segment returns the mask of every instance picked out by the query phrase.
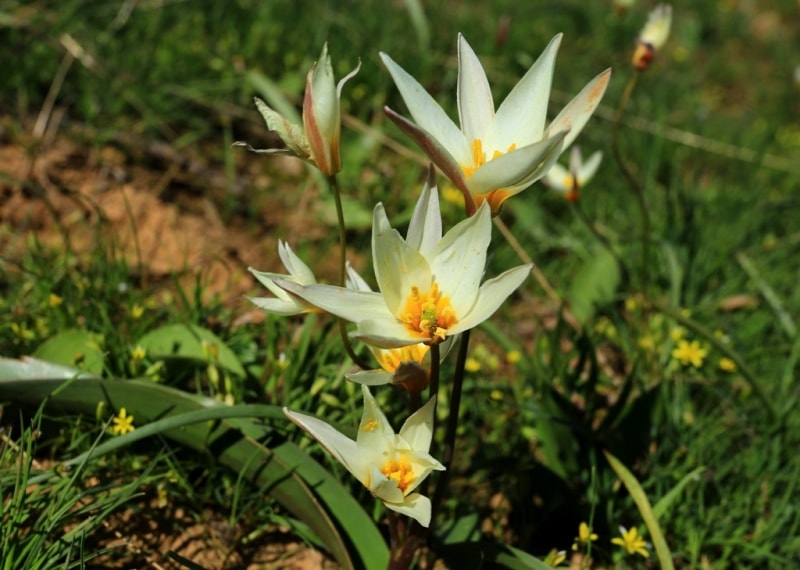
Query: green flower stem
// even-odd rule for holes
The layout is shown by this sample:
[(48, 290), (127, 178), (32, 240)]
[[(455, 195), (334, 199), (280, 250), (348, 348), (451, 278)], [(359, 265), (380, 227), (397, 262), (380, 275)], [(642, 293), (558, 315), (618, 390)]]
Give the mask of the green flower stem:
[(415, 521), (406, 518), (393, 511), (386, 509), (390, 532), (390, 557), (387, 570), (407, 570), (411, 565), (424, 536), (426, 530)]
[(449, 480), (454, 453), (461, 397), (464, 379), (465, 364), (467, 359), (470, 331), (462, 333), (455, 365), (455, 371), (448, 415), (445, 432), (444, 449), (441, 462), (445, 466), (445, 470), (440, 474), (432, 501), (432, 515), (431, 524), (428, 532), (433, 534), (437, 514), (443, 500)]
[[(338, 284), (341, 288), (345, 286), (346, 267), (346, 229), (340, 191), (336, 174), (325, 176), (330, 189), (333, 195), (336, 209), (339, 232), (340, 257), (339, 270), (339, 279)], [(348, 355), (356, 365), (365, 370), (370, 368), (369, 364), (359, 357), (353, 348), (347, 333), (346, 323), (343, 319), (339, 318), (339, 329), (343, 344)]]
[(618, 142), (618, 134), (624, 110), (632, 94), (640, 76), (638, 69), (631, 77), (623, 93), (612, 125), (611, 140), (612, 150), (616, 161), (631, 189), (636, 198), (640, 212), (642, 228), (641, 290), (645, 290), (648, 282), (648, 273), (650, 241), (650, 218), (642, 186), (628, 167), (621, 153)]
[(433, 397), (438, 395), (440, 374), (440, 348), (438, 344), (432, 344), (430, 347), (430, 359), (431, 363), (430, 372), (429, 397)]
[[(394, 512), (387, 509), (387, 516), (389, 525), (390, 543), (390, 555), (389, 570), (406, 570), (411, 564), (418, 549), (423, 543), (430, 530), (423, 527), (414, 521), (410, 521)], [(434, 343), (430, 348), (431, 367), (430, 372), (429, 394), (432, 398), (438, 393), (440, 370), (440, 347)], [(421, 398), (419, 393), (410, 393), (410, 408), (411, 414), (421, 407)], [(429, 480), (424, 480), (418, 489), (423, 495), (427, 494)], [(432, 514), (435, 518), (435, 509)], [(434, 412), (434, 423), (436, 416)]]
[(773, 420), (780, 423), (782, 419), (774, 406), (773, 402), (761, 386), (755, 375), (740, 355), (730, 347), (715, 337), (713, 333), (696, 321), (683, 315), (678, 311), (657, 302), (650, 302), (649, 305), (655, 310), (673, 319), (682, 325), (703, 337), (718, 351), (735, 362), (740, 372), (753, 391), (762, 402)]

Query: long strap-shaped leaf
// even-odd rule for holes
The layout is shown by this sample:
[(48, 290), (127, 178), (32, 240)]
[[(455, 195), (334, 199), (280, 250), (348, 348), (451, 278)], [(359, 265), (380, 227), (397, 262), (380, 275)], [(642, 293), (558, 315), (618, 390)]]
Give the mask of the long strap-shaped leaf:
[(75, 377), (75, 371), (41, 362), (0, 359), (0, 399), (37, 404), (47, 399), (48, 404), (71, 412), (94, 414), (98, 403), (103, 402), (115, 411), (123, 407), (136, 418), (137, 430), (106, 442), (93, 451), (93, 455), (108, 452), (148, 436), (160, 434), (195, 450), (211, 452), (223, 464), (239, 472), (244, 472), (246, 478), (268, 491), (290, 512), (309, 526), (344, 568), (384, 568), (388, 561), (388, 550), (377, 528), (361, 507), (329, 473), (294, 444), (285, 441), (269, 449), (259, 442), (275, 430), (256, 419), (284, 419), (278, 406), (254, 405), (231, 406), (151, 382)]

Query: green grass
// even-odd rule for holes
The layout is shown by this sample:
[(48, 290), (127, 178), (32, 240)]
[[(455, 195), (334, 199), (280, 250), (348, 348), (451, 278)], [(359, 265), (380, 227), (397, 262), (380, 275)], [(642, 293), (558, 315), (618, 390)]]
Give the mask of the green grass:
[[(344, 88), (344, 111), (370, 130), (344, 129), (343, 191), (367, 212), (381, 199), (393, 221), (407, 219), (420, 187), (421, 167), (392, 151), (381, 136), (412, 146), (381, 114), (381, 105), (406, 110), (376, 54), (382, 50), (411, 71), (455, 117), (455, 37), (462, 31), (484, 63), (499, 102), (556, 32), (566, 33), (556, 65), (551, 117), (595, 74), (611, 65), (615, 72), (603, 105), (578, 139), (585, 156), (599, 148), (605, 155), (599, 173), (582, 192), (581, 209), (629, 268), (632, 280), (616, 286), (611, 264), (602, 262), (604, 247), (563, 198), (538, 184), (506, 203), (502, 218), (562, 298), (600, 301), (586, 306), (583, 332), (573, 330), (532, 279), (506, 309), (474, 337), (482, 369), (468, 374), (453, 479), (440, 529), (457, 519), (458, 536), (488, 536), (543, 557), (552, 548), (569, 550), (580, 522), (590, 520), (600, 537), (591, 550), (595, 561), (621, 565), (620, 551), (608, 543), (620, 524), (646, 532), (640, 512), (602, 456), (606, 449), (628, 465), (655, 506), (665, 496), (659, 521), (678, 568), (788, 568), (800, 560), (797, 524), (800, 427), (796, 415), (800, 301), (796, 255), (800, 238), (798, 101), (789, 20), (797, 10), (789, 0), (747, 10), (728, 2), (676, 4), (671, 39), (638, 83), (619, 130), (619, 151), (645, 191), (651, 220), (647, 281), (642, 278), (641, 214), (611, 152), (612, 117), (630, 75), (627, 59), (648, 7), (639, 5), (622, 18), (601, 2), (426, 4), (429, 37), (400, 2), (180, 2), (67, 2), (7, 3), (0, 10), (0, 104), (4, 145), (18, 145), (34, 156), (47, 142), (31, 135), (51, 89), (62, 121), (54, 128), (94, 152), (113, 142), (141, 164), (119, 133), (164, 142), (232, 178), (258, 169), (283, 184), (306, 185), (306, 177), (286, 174), (269, 159), (229, 148), (233, 139), (263, 146), (267, 133), (252, 103), (259, 75), (268, 78), (295, 104), (300, 103), (306, 72), (327, 39), (338, 78), (362, 61), (362, 72)], [(146, 377), (166, 386), (245, 403), (286, 405), (352, 429), (361, 415), (357, 391), (344, 377), (348, 365), (331, 319), (315, 316), (233, 326), (244, 306), (206, 300), (202, 278), (193, 286), (152, 281), (113, 247), (76, 255), (42, 246), (33, 233), (22, 255), (4, 246), (18, 229), (0, 221), (0, 355), (15, 358), (39, 352), (49, 339), (70, 330), (88, 331), (100, 357), (98, 373), (110, 378)], [(132, 497), (158, 487), (199, 521), (205, 508), (245, 522), (238, 546), (282, 523), (312, 543), (306, 528), (259, 489), (204, 455), (161, 439), (147, 440), (29, 489), (25, 479), (36, 471), (30, 460), (77, 457), (105, 437), (105, 420), (62, 414), (34, 439), (42, 415), (10, 413), (14, 402), (6, 402), (0, 478), (3, 487), (0, 544), (9, 567), (81, 567), (106, 548), (98, 533), (100, 522), (125, 509), (159, 517)], [(188, 367), (149, 354), (139, 362), (131, 354), (147, 333), (177, 322), (210, 328), (242, 364), (244, 375), (230, 374), (210, 355)], [(256, 186), (236, 195), (221, 188), (203, 189), (226, 223), (258, 234), (269, 186)], [(292, 430), (288, 436), (330, 469), (378, 522), (383, 520), (371, 497), (315, 444)], [(671, 356), (678, 324), (710, 348), (701, 368), (683, 367)], [(335, 249), (334, 231), (288, 238), (306, 260)], [(518, 264), (517, 254), (495, 231), (489, 275)], [(710, 344), (716, 330), (750, 371), (723, 372), (718, 365), (723, 353)], [(45, 195), (38, 181), (17, 181), (0, 166), (0, 196), (23, 188), (33, 196)], [(383, 390), (376, 395), (399, 421), (403, 404)], [(358, 228), (350, 244), (368, 258), (368, 232)], [(504, 14), (513, 21), (505, 41), (495, 39)], [(445, 204), (445, 227), (458, 221), (459, 209)], [(280, 197), (287, 211), (297, 207), (300, 191)], [(84, 481), (104, 471), (115, 475), (88, 489)], [(65, 64), (66, 47), (77, 44), (84, 55)], [(740, 294), (752, 300), (733, 310), (725, 303)], [(626, 559), (628, 567), (656, 567), (652, 560)], [(513, 349), (523, 354), (516, 365), (504, 361)], [(680, 309), (689, 310), (691, 322), (678, 323)], [(610, 282), (612, 295), (597, 291)]]

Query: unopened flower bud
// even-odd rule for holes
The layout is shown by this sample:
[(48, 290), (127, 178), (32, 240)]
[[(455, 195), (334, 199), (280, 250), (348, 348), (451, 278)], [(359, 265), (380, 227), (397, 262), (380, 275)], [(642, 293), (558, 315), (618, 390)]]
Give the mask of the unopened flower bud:
[(633, 55), (632, 62), (633, 66), (638, 70), (642, 71), (648, 68), (650, 63), (653, 59), (658, 51), (663, 47), (669, 35), (672, 17), (672, 7), (668, 4), (660, 4), (651, 12), (646, 23), (637, 40), (637, 44)]

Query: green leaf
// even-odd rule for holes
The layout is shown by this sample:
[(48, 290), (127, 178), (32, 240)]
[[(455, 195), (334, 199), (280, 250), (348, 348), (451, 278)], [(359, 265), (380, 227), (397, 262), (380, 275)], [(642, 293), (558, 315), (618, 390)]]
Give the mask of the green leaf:
[(93, 374), (101, 374), (103, 370), (103, 364), (104, 354), (101, 348), (102, 337), (84, 330), (73, 329), (61, 332), (50, 338), (37, 348), (34, 354), (36, 358), (54, 363), (77, 368), (81, 371)]
[(656, 552), (662, 570), (674, 570), (671, 553), (650, 502), (637, 479), (621, 462), (608, 452), (604, 451), (605, 456), (612, 468), (623, 483), (633, 499), (651, 536)]
[(481, 520), (476, 512), (450, 520), (443, 524), (439, 525), (438, 533), (438, 538), (445, 544), (469, 542), (474, 541), (479, 539), (481, 534)]
[(620, 269), (613, 255), (605, 250), (593, 256), (586, 262), (573, 280), (567, 297), (573, 314), (581, 323), (585, 323), (593, 317), (598, 307), (613, 301), (615, 293), (620, 282)]
[(172, 324), (153, 330), (140, 339), (137, 344), (146, 350), (149, 357), (155, 359), (187, 359), (207, 363), (215, 363), (230, 372), (242, 378), (246, 373), (241, 363), (231, 350), (222, 340), (209, 330), (195, 325), (177, 324)]
[[(134, 418), (135, 431), (105, 441), (93, 450), (92, 457), (114, 451), (146, 437), (160, 434), (192, 449), (208, 452), (219, 461), (270, 493), (293, 515), (307, 524), (344, 568), (384, 568), (388, 561), (388, 552), (382, 537), (371, 519), (345, 489), (321, 466), (291, 442), (283, 440), (279, 431), (260, 420), (284, 420), (280, 407), (263, 405), (228, 406), (206, 397), (185, 393), (167, 386), (149, 382), (77, 377), (64, 381), (64, 368), (54, 368), (55, 377), (45, 378), (25, 375), (51, 368), (46, 363), (0, 359), (0, 399), (35, 404), (48, 400), (48, 405), (74, 413), (94, 414), (99, 402), (104, 402), (112, 411), (124, 407)], [(268, 439), (277, 442), (269, 448), (260, 442)]]

